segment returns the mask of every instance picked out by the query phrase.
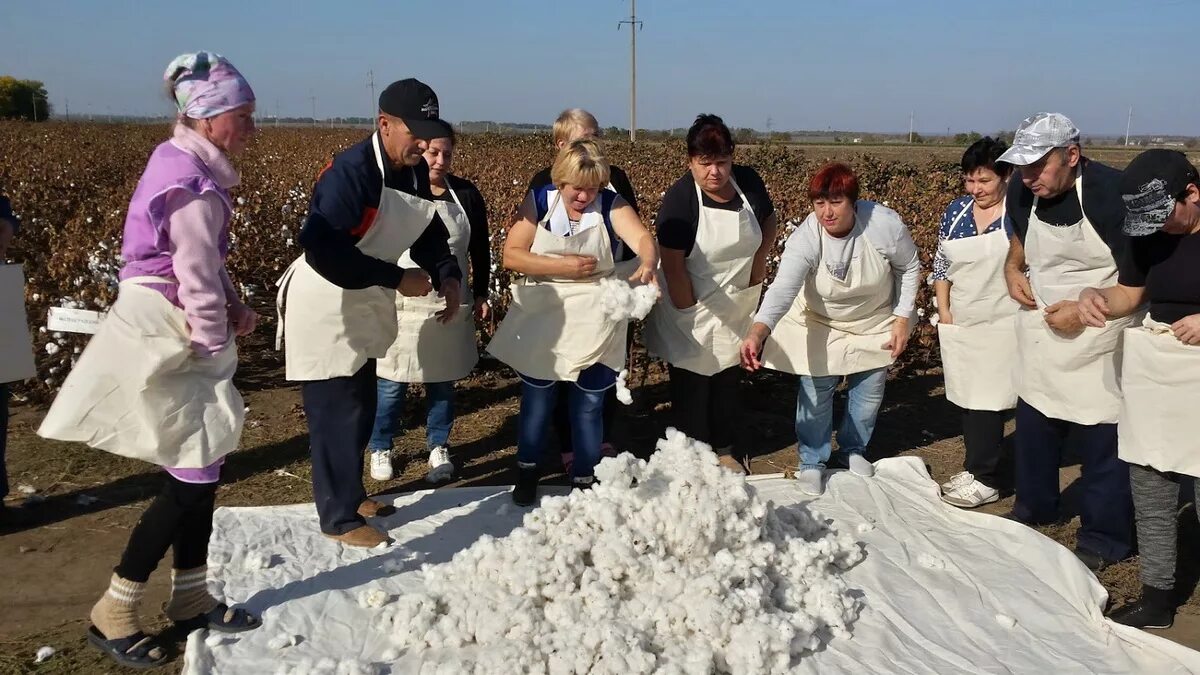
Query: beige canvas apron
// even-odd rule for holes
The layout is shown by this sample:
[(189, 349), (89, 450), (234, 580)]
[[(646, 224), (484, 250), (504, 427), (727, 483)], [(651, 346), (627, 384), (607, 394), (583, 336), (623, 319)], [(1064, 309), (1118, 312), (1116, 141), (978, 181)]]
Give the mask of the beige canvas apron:
[[(446, 324), (439, 323), (435, 314), (445, 308), (445, 302), (434, 292), (422, 297), (408, 297), (396, 292), (395, 304), (398, 328), (397, 336), (385, 355), (377, 361), (377, 376), (397, 382), (451, 382), (466, 377), (478, 361), (473, 310), (471, 304), (462, 304), (454, 317)], [(452, 202), (438, 201), (436, 207), (449, 232), (449, 245), (466, 280), (471, 226), (461, 202), (447, 183)], [(406, 251), (398, 263), (405, 268), (419, 267)]]
[[(691, 308), (677, 309), (668, 297), (656, 304), (646, 319), (643, 338), (648, 350), (669, 364), (705, 376), (710, 376), (740, 364), (740, 344), (750, 326), (761, 295), (762, 285), (749, 286), (754, 259), (762, 240), (760, 225), (746, 196), (731, 177), (730, 182), (741, 199), (743, 207), (737, 212), (704, 206), (703, 194), (698, 184), (695, 188), (699, 212), (695, 241), (685, 263), (697, 302)], [(666, 295), (667, 281), (660, 271), (660, 286)]]
[(25, 285), (22, 267), (18, 265), (5, 265), (0, 258), (0, 316), (5, 318), (0, 324), (0, 384), (33, 377), (37, 374), (33, 352), (33, 344), (26, 317), (25, 306)]
[[(309, 265), (302, 254), (288, 268), (278, 282), (276, 348), (285, 347), (286, 379), (304, 381), (328, 379), (353, 375), (370, 359), (382, 358), (397, 337), (396, 290), (376, 286), (364, 289), (343, 289), (324, 279)], [(367, 255), (390, 262), (398, 260), (428, 226), (436, 213), (436, 205), (431, 201), (385, 186), (381, 190), (379, 206), (372, 225), (356, 246)], [(384, 176), (384, 158), (377, 134), (371, 138), (377, 165)]]
[[(1009, 246), (1004, 227), (994, 231), (941, 242), (942, 252), (949, 261), (948, 278), (950, 282), (950, 311), (954, 320), (953, 324), (938, 323), (937, 328), (945, 381), (946, 396), (949, 401), (965, 409), (999, 411), (1015, 408), (1017, 398), (1014, 372), (1018, 363), (1016, 317), (1019, 305), (1009, 296), (1003, 270)], [(973, 200), (965, 206), (951, 226), (951, 230), (974, 205)]]
[(1121, 381), (1123, 400), (1118, 427), (1118, 455), (1128, 463), (1153, 467), (1158, 470), (1200, 477), (1200, 429), (1195, 422), (1200, 396), (1200, 346), (1185, 345), (1172, 334), (1170, 326), (1147, 318), (1142, 325), (1125, 329)]
[(612, 246), (597, 197), (581, 217), (579, 233), (564, 237), (552, 232), (545, 226), (562, 205), (556, 191), (547, 214), (537, 225), (530, 252), (553, 257), (573, 254), (594, 257), (597, 261), (595, 274), (584, 280), (525, 276), (511, 287), (512, 302), (488, 347), (489, 353), (521, 374), (534, 379), (577, 382), (580, 372), (599, 362), (619, 372), (624, 367), (627, 321), (614, 322), (604, 313), (599, 280), (613, 275), (614, 269)]
[[(852, 256), (845, 279), (839, 279), (830, 273), (824, 257), (826, 249), (822, 244), (817, 268), (809, 277), (789, 311), (779, 321), (764, 345), (762, 361), (767, 368), (799, 375), (819, 376), (852, 374), (889, 366), (893, 361), (890, 351), (882, 347), (888, 342), (894, 317), (892, 311), (895, 281), (889, 262), (865, 237), (865, 228), (856, 216), (856, 223), (850, 235), (855, 240), (848, 243), (858, 249)], [(816, 218), (806, 221), (800, 227), (815, 227), (818, 241), (823, 242), (825, 235)]]
[(117, 299), (78, 360), (38, 430), (40, 437), (81, 442), (108, 452), (170, 468), (205, 468), (238, 447), (244, 419), (244, 402), (232, 381), (237, 365), (237, 352), (231, 335), (228, 346), (209, 358), (194, 354), (185, 312), (168, 301), (161, 293), (140, 284), (177, 282), (157, 277), (136, 277), (122, 281)]
[[(1018, 310), (1018, 347), (1021, 357), (1017, 390), (1019, 397), (1048, 417), (1086, 425), (1118, 422), (1121, 403), (1119, 383), (1122, 332), (1136, 321), (1134, 316), (1108, 321), (1104, 328), (1085, 327), (1079, 335), (1070, 337), (1056, 333), (1046, 323), (1043, 310), (1056, 302), (1077, 299), (1080, 292), (1087, 287), (1108, 288), (1117, 282), (1117, 268), (1111, 251), (1086, 217), (1072, 226), (1056, 227), (1040, 221), (1036, 214), (1038, 200), (1035, 196), (1031, 210), (1025, 249), (1031, 284), (1037, 306), (1035, 310)], [(1082, 181), (1077, 179), (1075, 187), (1082, 208), (1083, 200)]]

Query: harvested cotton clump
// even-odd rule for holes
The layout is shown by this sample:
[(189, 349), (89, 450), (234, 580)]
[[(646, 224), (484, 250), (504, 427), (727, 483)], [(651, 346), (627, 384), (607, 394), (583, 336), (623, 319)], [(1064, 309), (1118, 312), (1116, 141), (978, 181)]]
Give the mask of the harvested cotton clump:
[(628, 369), (622, 369), (618, 375), (615, 384), (615, 393), (616, 397), (622, 404), (627, 405), (632, 404), (632, 394), (627, 385)]
[(285, 649), (289, 647), (296, 646), (299, 642), (299, 636), (288, 634), (279, 634), (269, 640), (267, 646), (272, 649), (279, 650)]
[(36, 651), (34, 664), (38, 664), (42, 663), (52, 658), (56, 654), (56, 650), (52, 647), (48, 646), (42, 646)]
[(626, 280), (618, 278), (606, 278), (600, 280), (602, 302), (605, 314), (613, 321), (620, 321), (632, 319), (641, 320), (647, 316), (660, 296), (658, 286), (651, 284), (633, 286)]
[(380, 589), (373, 589), (371, 590), (365, 590), (359, 593), (358, 598), (358, 604), (363, 608), (381, 608), (391, 599), (388, 593)]
[(935, 555), (924, 553), (919, 554), (917, 560), (918, 564), (928, 569), (935, 570), (943, 570), (946, 568), (946, 564), (945, 560)]
[(271, 565), (273, 556), (256, 551), (250, 551), (245, 553), (242, 559), (242, 568), (247, 571), (252, 571), (268, 569)]
[(532, 672), (651, 673), (785, 673), (804, 652), (818, 648), (826, 636), (845, 638), (860, 609), (839, 572), (862, 559), (862, 550), (850, 536), (837, 534), (800, 507), (780, 509), (759, 499), (744, 477), (721, 468), (710, 448), (670, 428), (649, 462), (624, 454), (603, 460), (595, 470), (599, 483), (590, 490), (545, 499), (503, 540), (485, 536), (447, 563), (424, 568), (425, 592), (404, 595), (380, 617), (400, 646), (409, 650), (397, 670), (468, 673)]
[(999, 613), (994, 617), (998, 624), (1007, 629), (1014, 629), (1017, 623), (1015, 618)]

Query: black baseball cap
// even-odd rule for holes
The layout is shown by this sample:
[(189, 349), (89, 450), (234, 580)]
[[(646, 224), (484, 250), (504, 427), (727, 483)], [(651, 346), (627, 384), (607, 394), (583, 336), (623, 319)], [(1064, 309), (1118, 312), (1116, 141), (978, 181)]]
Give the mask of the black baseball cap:
[(448, 137), (453, 133), (449, 124), (440, 119), (437, 94), (426, 84), (414, 78), (408, 78), (394, 82), (386, 87), (379, 96), (379, 111), (402, 120), (415, 137), (425, 140)]
[(1199, 184), (1197, 170), (1182, 152), (1165, 149), (1151, 149), (1140, 154), (1132, 160), (1123, 173), (1121, 181), (1121, 192), (1127, 213), (1124, 228), (1126, 235), (1141, 236), (1150, 234), (1161, 229), (1174, 210), (1176, 202), (1190, 184)]

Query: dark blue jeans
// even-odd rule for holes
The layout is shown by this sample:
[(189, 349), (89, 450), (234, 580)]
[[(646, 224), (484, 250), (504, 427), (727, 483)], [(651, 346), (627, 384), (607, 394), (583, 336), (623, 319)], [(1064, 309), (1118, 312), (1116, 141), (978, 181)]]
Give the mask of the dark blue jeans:
[(546, 386), (537, 386), (522, 380), (522, 397), (518, 422), (518, 440), (517, 457), (519, 464), (538, 464), (542, 457), (550, 421), (558, 399), (558, 388), (567, 387), (567, 406), (574, 457), (572, 468), (572, 478), (590, 477), (601, 458), (601, 445), (603, 441), (603, 410), (606, 390), (594, 391), (582, 389), (573, 382), (553, 382)]
[(1077, 545), (1111, 560), (1122, 560), (1132, 553), (1133, 509), (1128, 465), (1117, 457), (1117, 424), (1082, 425), (1048, 417), (1020, 399), (1016, 411), (1015, 516), (1027, 522), (1048, 522), (1057, 519), (1060, 499), (1059, 472), (1063, 450), (1069, 445), (1081, 462), (1081, 525), (1077, 534)]
[[(368, 446), (371, 451), (391, 451), (394, 437), (402, 430), (400, 420), (408, 389), (408, 383), (398, 382), (378, 377), (377, 386), (377, 406), (373, 431)], [(437, 383), (425, 383), (427, 415), (427, 449), (448, 445), (448, 440), (454, 420), (454, 382), (441, 382)]]

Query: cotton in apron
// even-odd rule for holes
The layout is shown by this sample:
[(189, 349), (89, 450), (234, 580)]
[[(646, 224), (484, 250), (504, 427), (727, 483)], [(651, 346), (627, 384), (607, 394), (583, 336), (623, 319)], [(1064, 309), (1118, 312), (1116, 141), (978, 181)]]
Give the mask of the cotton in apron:
[[(895, 281), (889, 262), (865, 237), (865, 228), (857, 216), (848, 244), (858, 249), (851, 257), (845, 279), (839, 279), (830, 272), (825, 259), (826, 247), (822, 244), (817, 268), (804, 283), (802, 290), (789, 310), (779, 321), (764, 346), (762, 360), (767, 368), (799, 375), (821, 376), (854, 374), (888, 366), (895, 360), (883, 345), (888, 342), (894, 317), (892, 311)], [(815, 217), (800, 226), (813, 228), (820, 243), (826, 235)]]
[[(472, 306), (464, 303), (448, 324), (439, 323), (435, 314), (445, 308), (445, 302), (434, 292), (422, 297), (407, 297), (399, 293), (395, 294), (398, 334), (385, 356), (378, 360), (376, 370), (379, 377), (398, 382), (451, 382), (466, 377), (478, 361), (478, 355)], [(461, 201), (447, 182), (452, 202), (438, 201), (436, 207), (449, 232), (449, 246), (456, 258), (465, 278), (467, 273), (468, 252), (471, 233), (471, 225)], [(419, 267), (406, 251), (399, 261), (400, 266), (406, 268)]]
[(237, 447), (244, 422), (244, 402), (232, 381), (237, 365), (237, 352), (231, 335), (226, 348), (207, 358), (194, 353), (185, 313), (158, 292), (140, 284), (177, 283), (160, 277), (134, 277), (121, 282), (118, 297), (75, 365), (38, 430), (40, 436), (58, 440), (83, 442), (108, 452), (170, 468), (198, 469), (210, 466)]
[[(277, 308), (279, 318), (275, 348), (285, 348), (286, 379), (296, 381), (322, 380), (353, 375), (369, 360), (384, 357), (397, 336), (396, 290), (376, 286), (364, 289), (343, 289), (324, 279), (308, 264), (303, 253), (288, 268), (278, 282)], [(390, 262), (398, 260), (428, 226), (436, 213), (436, 205), (430, 201), (383, 185), (375, 220), (356, 246), (366, 255)], [(384, 159), (377, 133), (372, 139), (377, 166), (385, 176)]]
[[(1031, 210), (1025, 249), (1031, 285), (1037, 305), (1036, 310), (1020, 309), (1017, 315), (1019, 353), (1021, 357), (1017, 390), (1020, 398), (1048, 417), (1086, 425), (1118, 422), (1121, 405), (1119, 379), (1121, 367), (1121, 339), (1123, 330), (1142, 317), (1129, 317), (1108, 321), (1103, 328), (1087, 326), (1080, 335), (1069, 337), (1055, 333), (1045, 321), (1043, 309), (1061, 300), (1076, 300), (1085, 287), (1112, 287), (1117, 282), (1117, 268), (1111, 251), (1085, 215), (1080, 222), (1066, 227), (1057, 227), (1041, 221), (1036, 214), (1038, 200), (1035, 196)], [(1077, 178), (1075, 186), (1082, 210), (1083, 201), (1082, 180)]]
[[(699, 211), (695, 241), (685, 263), (697, 302), (691, 308), (677, 309), (669, 298), (657, 303), (646, 319), (643, 338), (648, 351), (672, 365), (704, 376), (710, 376), (740, 364), (740, 344), (750, 326), (761, 295), (762, 285), (749, 286), (754, 258), (762, 242), (761, 228), (746, 196), (731, 177), (730, 182), (743, 204), (737, 212), (704, 206), (703, 193), (697, 183), (695, 187)], [(667, 281), (660, 271), (659, 287), (667, 290)]]
[[(965, 409), (999, 411), (1015, 408), (1017, 398), (1014, 372), (1018, 363), (1016, 317), (1019, 305), (1009, 296), (1003, 270), (1009, 246), (1006, 232), (1003, 227), (994, 231), (941, 242), (942, 254), (949, 260), (950, 306), (954, 324), (939, 323), (937, 327), (948, 401)], [(971, 199), (951, 225), (951, 229), (975, 206)]]
[(603, 310), (600, 280), (614, 274), (613, 249), (598, 197), (582, 215), (578, 233), (567, 236), (556, 234), (547, 227), (552, 218), (566, 218), (565, 206), (556, 190), (549, 211), (537, 225), (530, 252), (557, 258), (569, 254), (595, 257), (597, 261), (595, 275), (583, 280), (548, 277), (524, 277), (511, 287), (512, 302), (488, 347), (488, 352), (523, 376), (544, 381), (578, 381), (580, 373), (598, 362), (616, 372), (624, 367), (627, 321), (612, 321)]
[(1123, 400), (1118, 427), (1118, 452), (1120, 459), (1132, 464), (1149, 466), (1161, 471), (1200, 476), (1200, 437), (1195, 420), (1200, 401), (1200, 346), (1185, 345), (1172, 334), (1169, 326), (1146, 317), (1142, 325), (1125, 328), (1121, 380)]

